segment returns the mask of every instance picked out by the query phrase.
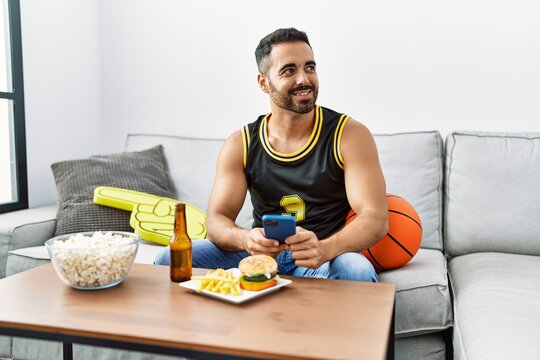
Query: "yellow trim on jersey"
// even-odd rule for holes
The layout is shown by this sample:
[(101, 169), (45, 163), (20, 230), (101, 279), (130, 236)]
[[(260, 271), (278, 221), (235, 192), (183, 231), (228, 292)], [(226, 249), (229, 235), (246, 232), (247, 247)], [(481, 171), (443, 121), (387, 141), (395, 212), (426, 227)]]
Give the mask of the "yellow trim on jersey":
[(338, 122), (334, 135), (334, 157), (338, 166), (342, 169), (344, 169), (344, 161), (343, 157), (341, 153), (341, 140), (344, 128), (346, 123), (351, 117), (342, 114)]
[(250, 144), (250, 140), (249, 127), (250, 126), (246, 125), (242, 128), (242, 133), (243, 153), (243, 162), (244, 168), (246, 167), (247, 163), (247, 157), (248, 151)]
[(267, 120), (270, 114), (267, 114), (261, 122), (259, 129), (259, 137), (263, 148), (273, 159), (284, 162), (292, 162), (300, 159), (307, 155), (314, 147), (318, 141), (322, 129), (323, 119), (323, 115), (322, 108), (316, 105), (315, 110), (316, 117), (315, 118), (315, 123), (310, 137), (304, 146), (295, 152), (287, 154), (276, 151), (272, 148), (268, 140), (267, 124)]

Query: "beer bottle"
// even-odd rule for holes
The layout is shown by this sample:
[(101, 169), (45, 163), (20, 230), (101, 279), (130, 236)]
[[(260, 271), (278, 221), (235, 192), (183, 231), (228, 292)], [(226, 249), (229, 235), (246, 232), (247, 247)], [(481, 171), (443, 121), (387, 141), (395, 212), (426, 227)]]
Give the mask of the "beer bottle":
[(176, 207), (174, 227), (174, 232), (170, 242), (170, 277), (171, 281), (178, 282), (190, 280), (192, 275), (192, 247), (191, 240), (187, 232), (185, 209), (185, 203), (177, 203)]

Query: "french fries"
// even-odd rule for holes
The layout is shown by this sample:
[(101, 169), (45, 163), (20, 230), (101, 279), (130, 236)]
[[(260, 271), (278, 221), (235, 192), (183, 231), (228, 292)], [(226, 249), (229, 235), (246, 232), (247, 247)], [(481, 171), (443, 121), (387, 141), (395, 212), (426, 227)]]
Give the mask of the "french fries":
[(241, 295), (240, 281), (240, 277), (235, 277), (231, 271), (227, 271), (221, 268), (214, 270), (210, 270), (203, 276), (194, 276), (190, 279), (195, 280), (200, 280), (201, 282), (198, 292), (205, 290), (223, 294), (237, 295)]

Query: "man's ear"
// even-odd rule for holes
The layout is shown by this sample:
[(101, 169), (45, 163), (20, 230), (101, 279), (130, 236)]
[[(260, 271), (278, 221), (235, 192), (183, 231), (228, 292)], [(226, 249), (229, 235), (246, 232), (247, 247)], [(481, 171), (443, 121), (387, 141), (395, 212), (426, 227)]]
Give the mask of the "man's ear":
[(257, 77), (257, 81), (262, 91), (266, 93), (269, 93), (268, 84), (268, 80), (266, 76), (260, 73), (259, 73)]

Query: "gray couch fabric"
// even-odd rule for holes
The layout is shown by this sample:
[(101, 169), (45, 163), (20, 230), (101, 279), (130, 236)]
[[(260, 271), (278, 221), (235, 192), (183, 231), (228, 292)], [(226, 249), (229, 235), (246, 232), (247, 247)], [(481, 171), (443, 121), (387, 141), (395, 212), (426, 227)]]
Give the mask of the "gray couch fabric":
[(423, 359), (438, 360), (446, 360), (446, 345), (442, 334), (438, 333), (427, 334), (427, 335), (404, 338), (397, 338), (395, 342), (395, 360), (419, 360)]
[(538, 344), (538, 327), (540, 323), (540, 257), (534, 256), (495, 253), (476, 253), (456, 257), (449, 262), (450, 275), (454, 296), (455, 323), (453, 340), (455, 359), (483, 359), (487, 360), (526, 359), (540, 359), (540, 348)]
[(534, 255), (540, 255), (540, 185), (540, 133), (522, 134), (504, 134), (457, 132), (449, 135), (446, 144), (446, 207), (445, 242), (448, 253), (452, 257), (469, 253), (487, 251)]
[(0, 336), (0, 359), (10, 359), (11, 357), (11, 349), (12, 337), (8, 336)]
[(403, 197), (413, 205), (421, 217), (423, 231), (422, 248), (443, 250), (442, 229), (443, 168), (443, 141), (438, 131), (421, 132), (374, 135), (378, 150), (380, 160), (387, 186), (387, 192)]
[(379, 281), (396, 284), (396, 314), (395, 333), (397, 338), (408, 337), (428, 333), (440, 332), (452, 326), (453, 319), (446, 267), (446, 261), (441, 251), (429, 249), (420, 249), (414, 258), (403, 268), (379, 273)]
[(11, 252), (8, 256), (6, 271), (6, 276), (11, 276), (16, 274), (33, 268), (50, 262), (50, 259), (43, 258), (30, 255), (20, 255), (16, 253)]
[(45, 241), (54, 236), (56, 222), (55, 217), (57, 206), (55, 205), (46, 206), (3, 214), (0, 223), (0, 278), (6, 277), (6, 264), (9, 251), (25, 247), (43, 245)]
[(540, 313), (540, 203), (540, 133), (517, 134), (466, 132), (453, 132), (446, 139), (445, 228), (445, 248), (451, 258), (449, 268), (454, 300), (454, 331), (453, 346), (455, 359), (540, 359), (540, 351), (536, 343)]

